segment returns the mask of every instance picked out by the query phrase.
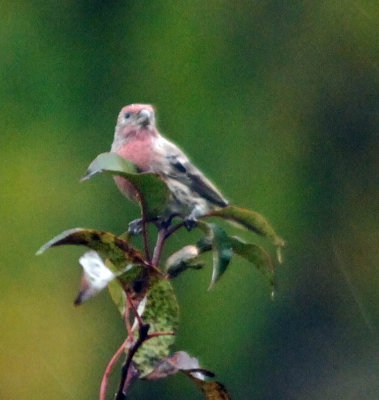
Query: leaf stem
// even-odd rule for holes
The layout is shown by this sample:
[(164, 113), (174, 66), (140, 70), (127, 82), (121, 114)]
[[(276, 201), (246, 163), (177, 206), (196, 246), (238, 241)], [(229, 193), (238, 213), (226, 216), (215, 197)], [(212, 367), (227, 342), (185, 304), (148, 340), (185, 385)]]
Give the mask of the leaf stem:
[(173, 331), (158, 331), (156, 332), (151, 333), (153, 334), (148, 334), (146, 338), (146, 340), (148, 340), (156, 337), (165, 336), (171, 336), (175, 335), (175, 332)]

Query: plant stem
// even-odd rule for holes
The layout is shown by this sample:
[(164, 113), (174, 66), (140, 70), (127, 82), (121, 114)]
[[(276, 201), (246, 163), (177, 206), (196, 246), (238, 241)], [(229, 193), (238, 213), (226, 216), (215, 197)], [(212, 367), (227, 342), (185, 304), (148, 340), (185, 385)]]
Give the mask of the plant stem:
[[(117, 394), (116, 395), (115, 400), (126, 400), (126, 391), (132, 380), (138, 376), (136, 369), (131, 369), (132, 365), (132, 360), (135, 354), (145, 341), (157, 337), (165, 335), (174, 335), (174, 331), (169, 331), (165, 332), (159, 331), (148, 334), (150, 328), (150, 324), (144, 324), (142, 319), (137, 310), (128, 292), (126, 292), (127, 300), (127, 308), (133, 311), (138, 322), (138, 328), (139, 336), (135, 343), (130, 345), (126, 359), (121, 371), (121, 378)], [(113, 368), (115, 362), (117, 361), (121, 354), (120, 350), (124, 350), (128, 342), (132, 340), (134, 332), (130, 331), (127, 338), (121, 347), (112, 359), (107, 368), (103, 380), (99, 400), (105, 400), (105, 392), (109, 376)]]
[(116, 363), (120, 357), (124, 352), (126, 344), (128, 340), (128, 337), (112, 357), (107, 366), (104, 373), (101, 383), (99, 398), (99, 400), (106, 400), (106, 390), (108, 385), (109, 379), (110, 376), (114, 368)]
[(166, 239), (167, 228), (162, 226), (158, 232), (158, 234), (157, 241), (154, 250), (152, 262), (152, 265), (156, 267), (159, 265), (160, 259), (165, 241)]
[[(128, 309), (134, 310), (133, 311), (134, 315), (138, 322), (139, 327), (143, 326), (143, 322), (141, 317), (138, 312), (137, 309), (133, 303), (133, 301), (130, 295), (127, 291), (125, 291), (127, 299), (127, 303), (128, 303), (129, 303), (129, 308), (127, 304)], [(132, 331), (131, 333), (133, 333)]]
[(176, 225), (172, 226), (168, 229), (166, 231), (165, 239), (166, 239), (179, 229), (183, 227), (184, 227), (184, 222), (181, 222)]
[(133, 357), (139, 348), (148, 337), (148, 331), (150, 327), (149, 324), (144, 324), (139, 327), (139, 336), (137, 340), (130, 348), (125, 362), (122, 368), (120, 384), (119, 385), (118, 391), (116, 395), (115, 400), (126, 400), (126, 387), (125, 387), (128, 382), (128, 378), (130, 379), (134, 378), (132, 376), (128, 377), (130, 369), (131, 364)]
[(129, 301), (127, 292), (125, 292), (126, 294), (127, 299), (126, 300), (126, 304), (124, 316), (124, 320), (126, 329), (128, 334), (128, 338), (133, 336), (132, 327), (130, 321), (130, 309), (128, 306), (128, 301)]

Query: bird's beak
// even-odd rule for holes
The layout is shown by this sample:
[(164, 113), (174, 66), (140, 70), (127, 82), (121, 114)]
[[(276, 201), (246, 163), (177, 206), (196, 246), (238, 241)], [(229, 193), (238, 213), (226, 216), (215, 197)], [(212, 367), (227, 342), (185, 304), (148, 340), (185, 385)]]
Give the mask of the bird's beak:
[(150, 124), (151, 120), (151, 112), (145, 109), (143, 109), (139, 112), (138, 116), (138, 120), (137, 118), (138, 123), (144, 126), (146, 126)]

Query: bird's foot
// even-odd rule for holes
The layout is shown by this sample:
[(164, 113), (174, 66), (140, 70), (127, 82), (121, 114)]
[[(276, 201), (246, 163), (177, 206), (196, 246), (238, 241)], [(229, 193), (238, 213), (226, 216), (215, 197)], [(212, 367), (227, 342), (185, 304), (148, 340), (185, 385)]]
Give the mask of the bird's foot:
[(183, 221), (185, 228), (189, 231), (196, 227), (197, 223), (197, 218), (193, 216), (189, 215), (190, 216), (185, 217)]
[(156, 222), (156, 227), (157, 225), (158, 230), (164, 229), (168, 229), (171, 225), (173, 220), (179, 214), (174, 213), (167, 218), (166, 219), (162, 218), (158, 218)]
[(156, 222), (156, 226), (158, 229), (159, 230), (167, 230), (171, 224), (171, 221), (169, 220), (161, 220)]
[(128, 232), (132, 235), (140, 235), (142, 232), (142, 226), (143, 226), (141, 217), (130, 222), (128, 228)]

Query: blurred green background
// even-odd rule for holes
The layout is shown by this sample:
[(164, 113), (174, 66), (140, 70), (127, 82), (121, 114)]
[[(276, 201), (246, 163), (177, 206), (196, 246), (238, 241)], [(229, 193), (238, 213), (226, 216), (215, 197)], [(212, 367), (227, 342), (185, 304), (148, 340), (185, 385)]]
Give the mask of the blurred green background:
[[(85, 250), (74, 247), (54, 249), (39, 257), (34, 255), (39, 246), (61, 231), (73, 227), (90, 227), (122, 233), (130, 219), (138, 217), (138, 209), (120, 195), (110, 178), (101, 177), (80, 185), (79, 179), (94, 156), (110, 148), (117, 114), (122, 105), (139, 102), (156, 104), (160, 130), (181, 146), (233, 203), (262, 212), (287, 241), (284, 264), (277, 271), (278, 292), (272, 303), (266, 281), (248, 264), (237, 257), (214, 291), (206, 292), (211, 269), (185, 273), (173, 283), (182, 309), (181, 327), (175, 348), (193, 354), (226, 385), (234, 399), (356, 399), (375, 400), (379, 398), (378, 313), (379, 290), (377, 217), (377, 138), (379, 89), (378, 64), (379, 7), (376, 1), (221, 1), (31, 1), (1, 2), (0, 25), (0, 143), (1, 264), (0, 399), (97, 399), (103, 369), (123, 339), (124, 331), (118, 312), (105, 292), (79, 308), (72, 306), (81, 273), (77, 259)], [(202, 399), (201, 394), (181, 375), (163, 381), (138, 383), (130, 396), (134, 399)], [(169, 243), (172, 251), (194, 237), (184, 232)], [(112, 383), (118, 382), (118, 370)]]

